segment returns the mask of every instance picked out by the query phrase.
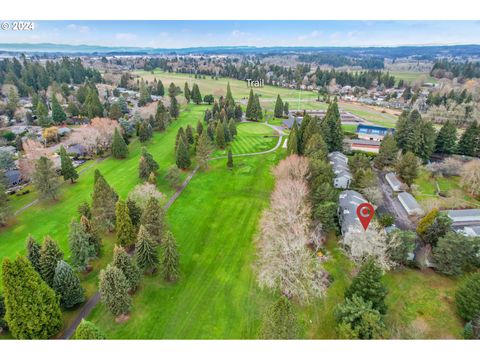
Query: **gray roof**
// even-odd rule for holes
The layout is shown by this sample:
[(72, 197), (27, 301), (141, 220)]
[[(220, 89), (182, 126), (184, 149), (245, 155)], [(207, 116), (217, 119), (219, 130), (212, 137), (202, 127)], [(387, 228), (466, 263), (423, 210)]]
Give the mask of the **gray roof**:
[(410, 211), (418, 211), (423, 212), (422, 208), (420, 206), (416, 200), (410, 193), (406, 192), (401, 192), (397, 197), (401, 200), (402, 206), (403, 204), (405, 208), (406, 207), (407, 212)]
[(8, 182), (7, 186), (10, 187), (17, 185), (20, 183), (21, 183), (21, 174), (19, 170), (9, 170), (5, 172), (5, 176), (6, 176)]
[(339, 195), (339, 217), (343, 234), (347, 232), (350, 227), (359, 227), (361, 224), (357, 216), (356, 212), (357, 206), (368, 201), (364, 198), (361, 194), (356, 191), (352, 190), (344, 190)]
[(385, 177), (391, 186), (396, 187), (401, 187), (402, 185), (402, 183), (398, 178), (395, 173), (391, 172), (385, 175)]
[(332, 169), (335, 174), (335, 178), (339, 178), (344, 177), (348, 179), (352, 179), (352, 176), (349, 170), (348, 163), (348, 159), (343, 153), (336, 151), (328, 154), (328, 158), (332, 166)]
[(16, 148), (12, 146), (8, 145), (9, 146), (4, 146), (0, 147), (0, 151), (2, 151), (14, 154), (16, 152)]
[(462, 209), (460, 210), (449, 210), (447, 213), (449, 217), (454, 221), (452, 222), (461, 221), (480, 221), (480, 209)]

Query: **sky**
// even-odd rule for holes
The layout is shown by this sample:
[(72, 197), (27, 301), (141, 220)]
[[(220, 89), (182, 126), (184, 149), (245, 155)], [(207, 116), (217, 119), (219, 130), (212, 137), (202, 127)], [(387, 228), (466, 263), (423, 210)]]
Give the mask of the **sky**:
[(49, 43), (79, 45), (125, 46), (163, 48), (174, 48), (216, 46), (378, 46), (427, 45), (480, 44), (480, 21), (35, 21), (35, 29), (31, 31), (0, 31), (0, 43)]

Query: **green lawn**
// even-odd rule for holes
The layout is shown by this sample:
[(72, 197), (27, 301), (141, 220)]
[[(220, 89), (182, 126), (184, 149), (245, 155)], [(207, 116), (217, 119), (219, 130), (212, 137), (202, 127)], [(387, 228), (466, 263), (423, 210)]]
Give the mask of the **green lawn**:
[[(29, 233), (39, 240), (49, 233), (57, 241), (64, 252), (68, 255), (67, 235), (71, 219), (77, 216), (77, 206), (84, 201), (90, 201), (91, 193), (93, 189), (93, 174), (95, 169), (99, 169), (108, 181), (115, 189), (121, 198), (125, 198), (130, 190), (140, 182), (138, 175), (138, 162), (141, 151), (141, 144), (136, 140), (129, 145), (130, 152), (128, 158), (124, 160), (108, 158), (98, 163), (80, 175), (79, 181), (75, 184), (64, 183), (61, 187), (59, 200), (55, 202), (41, 203), (33, 206), (17, 216), (14, 223), (8, 227), (0, 230), (0, 257), (12, 257), (19, 253), (24, 253), (24, 246), (25, 240)], [(148, 149), (160, 166), (158, 181), (158, 188), (169, 197), (174, 191), (164, 179), (168, 167), (174, 164), (174, 146), (176, 133), (179, 127), (189, 124), (194, 125), (202, 118), (206, 106), (198, 106), (190, 105), (187, 111), (182, 111), (180, 118), (163, 133), (155, 133), (153, 139), (146, 144)], [(15, 198), (11, 204), (15, 207)], [(36, 197), (29, 194), (32, 199)]]
[(234, 171), (227, 170), (225, 159), (214, 161), (207, 172), (197, 174), (168, 212), (168, 221), (179, 245), (181, 268), (181, 278), (177, 284), (165, 284), (158, 275), (145, 278), (140, 289), (133, 299), (133, 309), (130, 320), (123, 324), (116, 324), (113, 318), (102, 305), (97, 306), (89, 319), (93, 321), (104, 330), (109, 338), (150, 339), (227, 339), (256, 338), (262, 313), (270, 296), (259, 289), (256, 282), (253, 266), (255, 257), (254, 236), (262, 209), (268, 205), (270, 192), (273, 186), (273, 179), (270, 169), (282, 152), (234, 159)]
[[(278, 137), (273, 129), (261, 123), (239, 123), (237, 126), (237, 136), (231, 144), (232, 154), (244, 154), (265, 151), (273, 148), (278, 141)], [(212, 155), (212, 157), (223, 156), (227, 154), (227, 150), (216, 150)]]
[(405, 80), (403, 81), (410, 84), (413, 82), (420, 80), (425, 83), (425, 82), (432, 83), (437, 83), (437, 79), (434, 78), (429, 75), (430, 74), (425, 72), (405, 71), (389, 71), (390, 75), (394, 76), (397, 84), (399, 80)]

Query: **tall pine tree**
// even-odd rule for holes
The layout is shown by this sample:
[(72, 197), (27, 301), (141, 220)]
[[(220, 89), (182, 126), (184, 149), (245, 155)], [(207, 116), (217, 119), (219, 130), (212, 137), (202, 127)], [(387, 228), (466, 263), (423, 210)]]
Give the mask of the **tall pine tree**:
[(62, 307), (69, 309), (78, 304), (82, 303), (85, 299), (84, 293), (84, 289), (81, 287), (80, 280), (73, 270), (65, 261), (62, 260), (58, 262), (55, 272), (53, 283), (53, 288), (60, 297), (60, 303)]
[(122, 159), (127, 157), (128, 153), (128, 148), (123, 137), (120, 134), (118, 128), (115, 128), (115, 129), (112, 142), (112, 146), (111, 148), (113, 157), (117, 159)]
[(135, 243), (135, 234), (134, 227), (130, 218), (129, 209), (127, 205), (124, 200), (119, 200), (116, 205), (116, 222), (117, 244), (127, 248), (131, 246)]
[(135, 252), (136, 260), (138, 265), (143, 271), (147, 273), (151, 273), (155, 272), (158, 266), (158, 256), (156, 247), (152, 240), (150, 235), (146, 229), (143, 225), (141, 225), (139, 231), (136, 244), (135, 245)]
[(176, 281), (179, 275), (179, 255), (177, 249), (177, 245), (175, 239), (173, 235), (170, 231), (167, 231), (163, 240), (162, 251), (161, 263), (163, 276), (165, 280), (171, 282)]
[(63, 259), (63, 253), (60, 249), (58, 245), (51, 237), (47, 235), (44, 239), (40, 252), (40, 262), (39, 260), (40, 268), (40, 272), (43, 279), (51, 288), (53, 285), (53, 279), (55, 274), (55, 270), (58, 262)]
[(109, 263), (106, 268), (100, 272), (99, 291), (101, 296), (101, 300), (106, 306), (109, 311), (115, 316), (125, 315), (129, 313), (131, 306), (131, 299), (128, 293), (129, 287), (128, 281), (122, 271)]
[(62, 144), (60, 150), (61, 166), (61, 170), (63, 177), (65, 181), (70, 180), (72, 184), (73, 183), (77, 180), (79, 176), (73, 165), (71, 160)]

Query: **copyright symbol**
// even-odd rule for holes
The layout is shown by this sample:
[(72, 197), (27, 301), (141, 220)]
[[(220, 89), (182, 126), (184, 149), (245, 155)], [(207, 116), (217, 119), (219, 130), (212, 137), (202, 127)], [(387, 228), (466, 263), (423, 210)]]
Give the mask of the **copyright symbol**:
[(2, 22), (0, 26), (2, 30), (8, 30), (10, 26), (11, 25), (7, 22)]

